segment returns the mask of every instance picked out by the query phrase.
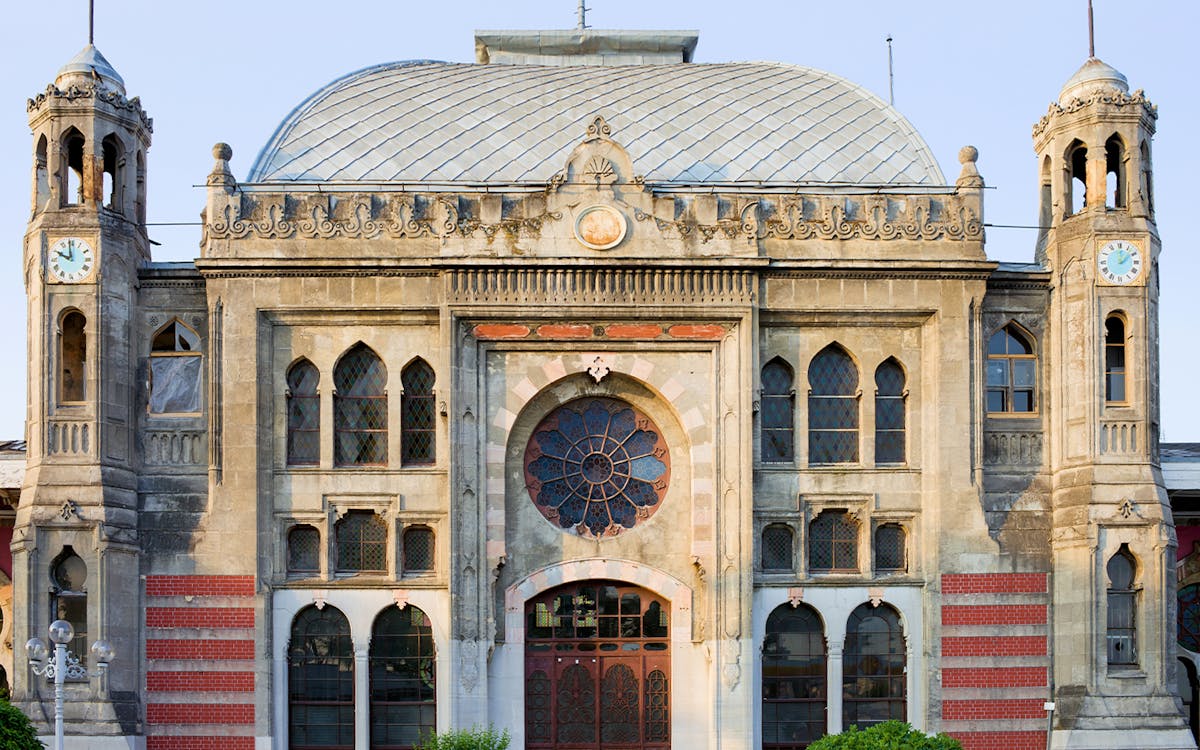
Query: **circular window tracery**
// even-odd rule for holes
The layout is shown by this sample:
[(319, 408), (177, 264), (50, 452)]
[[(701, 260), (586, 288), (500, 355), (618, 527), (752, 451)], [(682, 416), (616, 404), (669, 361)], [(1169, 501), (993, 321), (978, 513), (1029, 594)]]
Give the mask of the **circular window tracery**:
[(667, 490), (670, 474), (668, 449), (661, 432), (651, 419), (624, 402), (610, 398), (585, 398), (568, 403), (552, 411), (535, 429), (527, 446), (524, 464), (526, 483), (535, 505), (542, 514), (561, 528), (592, 536), (612, 535), (633, 527), (656, 511)]

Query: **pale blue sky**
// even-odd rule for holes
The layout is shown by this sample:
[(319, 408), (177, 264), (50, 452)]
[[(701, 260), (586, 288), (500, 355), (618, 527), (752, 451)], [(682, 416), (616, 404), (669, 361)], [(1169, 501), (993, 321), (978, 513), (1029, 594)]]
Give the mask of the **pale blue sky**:
[[(987, 182), (986, 219), (990, 224), (1034, 224), (1037, 182), (1030, 130), (1087, 55), (1086, 0), (909, 0), (905, 2), (744, 0), (738, 3), (673, 0), (590, 0), (589, 25), (599, 28), (694, 29), (701, 34), (695, 61), (775, 60), (825, 69), (888, 98), (886, 35), (894, 36), (896, 106), (927, 140), (949, 181), (958, 174), (957, 151), (967, 143), (980, 148), (979, 168)], [(470, 0), (442, 3), (371, 0), (328, 2), (261, 0), (187, 2), (156, 0), (97, 0), (96, 43), (154, 120), (154, 139), (149, 155), (149, 219), (152, 223), (197, 222), (214, 141), (228, 142), (234, 149), (233, 170), (240, 179), (280, 121), (311, 92), (347, 72), (381, 62), (406, 59), (473, 60), (473, 30), (573, 27), (577, 0), (496, 3)], [(1200, 179), (1200, 150), (1189, 135), (1200, 130), (1200, 93), (1196, 79), (1200, 3), (1181, 0), (1095, 0), (1097, 55), (1127, 75), (1132, 89), (1143, 88), (1161, 111), (1154, 152), (1157, 219), (1162, 242), (1161, 340), (1164, 441), (1200, 441), (1200, 401), (1190, 392), (1199, 362), (1191, 326), (1200, 320), (1200, 250), (1187, 235), (1189, 179)], [(0, 232), (7, 250), (0, 254), (0, 343), (11, 366), (0, 370), (0, 440), (22, 437), (25, 406), (25, 305), (20, 266), (22, 237), (29, 214), (32, 146), (23, 103), (51, 83), (58, 69), (87, 43), (87, 0), (17, 0), (7, 10), (0, 31), (0, 57), (7, 72), (0, 80)], [(198, 254), (199, 227), (151, 227), (156, 260), (192, 259)], [(988, 228), (987, 254), (996, 260), (1032, 261), (1035, 231)]]

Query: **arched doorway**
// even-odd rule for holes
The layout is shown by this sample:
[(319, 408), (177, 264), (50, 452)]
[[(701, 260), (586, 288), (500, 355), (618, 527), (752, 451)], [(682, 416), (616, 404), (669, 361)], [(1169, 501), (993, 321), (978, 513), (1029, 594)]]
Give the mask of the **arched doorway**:
[(525, 675), (526, 749), (535, 750), (665, 750), (670, 747), (670, 605), (666, 600), (642, 588), (611, 581), (585, 581), (565, 585), (538, 595), (526, 603)]

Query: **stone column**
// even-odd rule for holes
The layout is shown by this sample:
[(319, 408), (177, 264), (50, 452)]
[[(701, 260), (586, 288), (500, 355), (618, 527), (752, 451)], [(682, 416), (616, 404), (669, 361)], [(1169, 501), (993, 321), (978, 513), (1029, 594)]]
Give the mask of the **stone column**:
[(844, 640), (828, 641), (827, 676), (827, 730), (829, 734), (839, 734), (843, 729), (842, 722), (843, 712), (842, 677)]
[(368, 657), (368, 644), (354, 642), (355, 678), (354, 700), (355, 716), (354, 722), (355, 728), (355, 750), (369, 750), (370, 742), (370, 724), (369, 719), (370, 711)]

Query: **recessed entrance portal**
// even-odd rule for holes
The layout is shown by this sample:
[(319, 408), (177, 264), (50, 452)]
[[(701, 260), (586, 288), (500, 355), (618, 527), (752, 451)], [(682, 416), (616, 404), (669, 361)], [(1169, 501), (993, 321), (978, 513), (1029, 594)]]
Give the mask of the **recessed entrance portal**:
[(525, 697), (526, 749), (535, 750), (665, 750), (670, 747), (670, 697), (669, 602), (644, 589), (610, 581), (588, 581), (559, 587), (530, 600), (526, 606), (526, 693)]

